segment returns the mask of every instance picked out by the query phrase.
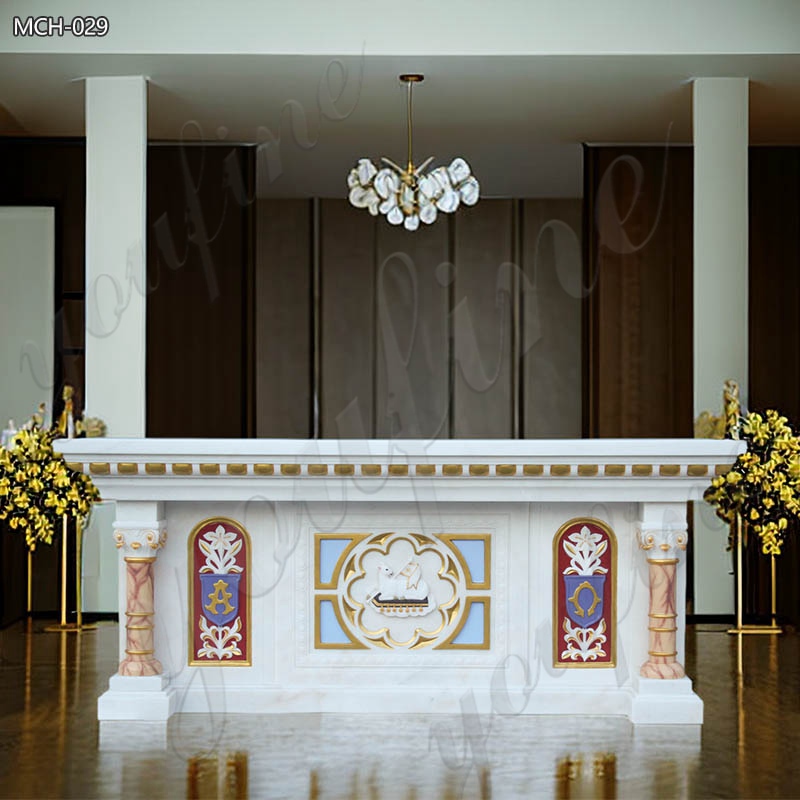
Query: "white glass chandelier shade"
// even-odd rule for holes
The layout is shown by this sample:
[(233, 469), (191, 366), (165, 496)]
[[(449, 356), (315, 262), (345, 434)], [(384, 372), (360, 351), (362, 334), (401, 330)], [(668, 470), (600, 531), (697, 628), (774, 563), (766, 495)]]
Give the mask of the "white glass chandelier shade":
[(362, 157), (348, 175), (349, 200), (356, 208), (367, 208), (372, 215), (384, 214), (391, 225), (402, 225), (409, 231), (417, 230), (420, 223), (430, 224), (435, 221), (439, 212), (452, 213), (463, 203), (469, 206), (476, 204), (479, 198), (480, 186), (463, 157), (454, 159), (449, 166), (437, 167), (428, 173), (424, 172), (433, 159), (429, 158), (418, 167), (412, 163), (412, 85), (424, 79), (419, 75), (401, 75), (400, 79), (408, 84), (408, 163), (405, 170), (385, 157), (380, 160), (385, 166), (379, 168), (369, 159)]

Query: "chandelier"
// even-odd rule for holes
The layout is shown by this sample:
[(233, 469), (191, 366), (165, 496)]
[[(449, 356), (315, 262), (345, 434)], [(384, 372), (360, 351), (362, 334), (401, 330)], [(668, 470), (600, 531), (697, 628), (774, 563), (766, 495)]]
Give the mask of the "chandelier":
[(387, 158), (380, 158), (383, 165), (379, 170), (368, 158), (361, 158), (348, 175), (349, 200), (356, 208), (367, 208), (372, 215), (384, 214), (390, 224), (403, 226), (410, 231), (416, 230), (421, 222), (431, 224), (436, 220), (438, 212), (453, 213), (461, 202), (469, 206), (476, 204), (479, 198), (480, 187), (464, 158), (455, 158), (448, 167), (437, 167), (429, 173), (424, 172), (434, 159), (430, 157), (418, 166), (414, 165), (412, 155), (412, 92), (414, 84), (425, 80), (422, 74), (402, 74), (398, 78), (407, 85), (407, 116), (408, 156), (406, 169), (402, 168)]

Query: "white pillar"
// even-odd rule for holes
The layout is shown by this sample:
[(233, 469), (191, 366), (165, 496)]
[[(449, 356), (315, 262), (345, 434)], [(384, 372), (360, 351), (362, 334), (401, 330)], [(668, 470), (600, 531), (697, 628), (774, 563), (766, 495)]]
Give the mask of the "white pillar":
[(146, 212), (147, 83), (142, 76), (87, 78), (86, 83), (86, 331), (85, 405), (87, 414), (105, 419), (109, 436), (145, 436)]
[[(748, 386), (748, 78), (699, 78), (693, 82), (694, 194), (694, 417), (706, 410), (721, 414), (723, 382), (730, 377), (739, 383), (742, 404), (746, 406)], [(730, 555), (725, 552), (727, 528), (715, 518), (712, 508), (702, 501), (694, 503), (695, 613), (706, 614), (733, 612), (733, 578), (729, 575)]]

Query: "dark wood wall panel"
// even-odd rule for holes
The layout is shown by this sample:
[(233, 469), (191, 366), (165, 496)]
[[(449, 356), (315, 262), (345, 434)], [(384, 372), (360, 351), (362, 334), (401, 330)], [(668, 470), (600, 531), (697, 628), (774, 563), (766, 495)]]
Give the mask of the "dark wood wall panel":
[(312, 267), (313, 247), (312, 200), (273, 200), (259, 199), (256, 204), (256, 310), (255, 329), (256, 343), (256, 434), (261, 437), (313, 438), (312, 379)]
[[(754, 147), (750, 149), (749, 172), (750, 206), (749, 250), (749, 408), (758, 411), (774, 408), (787, 416), (796, 431), (800, 431), (800, 147)], [(800, 624), (800, 585), (796, 578), (800, 564), (800, 524), (791, 523), (791, 534), (777, 563), (778, 617), (795, 625)], [(751, 546), (746, 571), (750, 583), (746, 609), (762, 616), (770, 607), (770, 562)]]
[(441, 218), (437, 223), (412, 232), (379, 221), (377, 225), (377, 261), (376, 304), (378, 349), (376, 363), (376, 436), (390, 438), (435, 438), (447, 436), (449, 412), (449, 334), (448, 330), (449, 286), (442, 279), (448, 263), (449, 219)]
[(320, 410), (321, 436), (325, 438), (369, 438), (375, 436), (375, 292), (376, 220), (363, 210), (355, 208), (345, 201), (323, 200), (320, 204), (320, 273), (321, 277)]
[(0, 205), (22, 205), (53, 206), (55, 210), (55, 312), (52, 406), (55, 415), (60, 414), (63, 407), (61, 398), (64, 384), (69, 382), (75, 389), (75, 408), (78, 413), (82, 410), (85, 379), (82, 356), (83, 349), (85, 258), (85, 139), (0, 139)]
[(587, 243), (587, 286), (591, 286), (586, 305), (586, 375), (588, 396), (587, 435), (603, 437), (672, 437), (693, 435), (692, 310), (692, 229), (693, 161), (691, 148), (629, 147), (592, 147), (585, 150), (585, 196)]
[[(55, 275), (54, 342), (52, 387), (46, 387), (47, 375), (42, 376), (43, 390), (51, 390), (51, 406), (55, 419), (62, 412), (62, 388), (66, 382), (75, 388), (75, 408), (78, 413), (82, 411), (85, 377), (83, 352), (85, 237), (85, 141), (81, 139), (17, 139), (0, 137), (0, 205), (20, 205), (51, 206), (55, 208)], [(11, 531), (4, 522), (0, 527), (0, 584), (0, 627), (23, 616), (26, 609), (26, 546), (18, 531)], [(38, 547), (34, 557), (33, 610), (39, 613), (51, 613), (59, 608), (59, 540), (57, 536), (52, 547)]]
[(456, 438), (510, 438), (513, 434), (512, 359), (512, 304), (511, 293), (513, 225), (513, 204), (511, 200), (483, 200), (474, 208), (460, 208), (452, 223), (455, 227), (453, 254), (455, 269), (452, 322), (454, 368), (452, 436)]
[(755, 410), (777, 409), (788, 416), (796, 428), (800, 430), (800, 147), (757, 147), (750, 150), (749, 318), (749, 406)]
[[(240, 437), (251, 433), (250, 378), (250, 318), (252, 311), (251, 244), (253, 164), (251, 147), (149, 146), (148, 151), (147, 265), (148, 279), (147, 318), (147, 436)], [(241, 197), (230, 187), (244, 187)]]
[(523, 387), (522, 430), (524, 438), (580, 438), (582, 425), (582, 350), (583, 268), (581, 242), (582, 234), (582, 203), (580, 199), (527, 200), (522, 203), (522, 262), (524, 273), (522, 280), (522, 319), (520, 349)]

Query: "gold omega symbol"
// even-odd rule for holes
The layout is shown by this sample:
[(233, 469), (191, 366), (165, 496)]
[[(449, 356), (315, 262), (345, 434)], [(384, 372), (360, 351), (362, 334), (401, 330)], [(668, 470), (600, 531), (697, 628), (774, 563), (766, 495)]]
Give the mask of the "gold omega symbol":
[[(583, 617), (586, 615), (591, 616), (594, 612), (601, 599), (598, 595), (594, 588), (588, 581), (584, 581), (577, 587), (572, 595), (568, 598), (568, 602), (572, 603), (578, 616)], [(583, 589), (589, 589), (593, 597), (592, 603), (586, 611), (581, 607), (578, 601), (580, 593)]]

